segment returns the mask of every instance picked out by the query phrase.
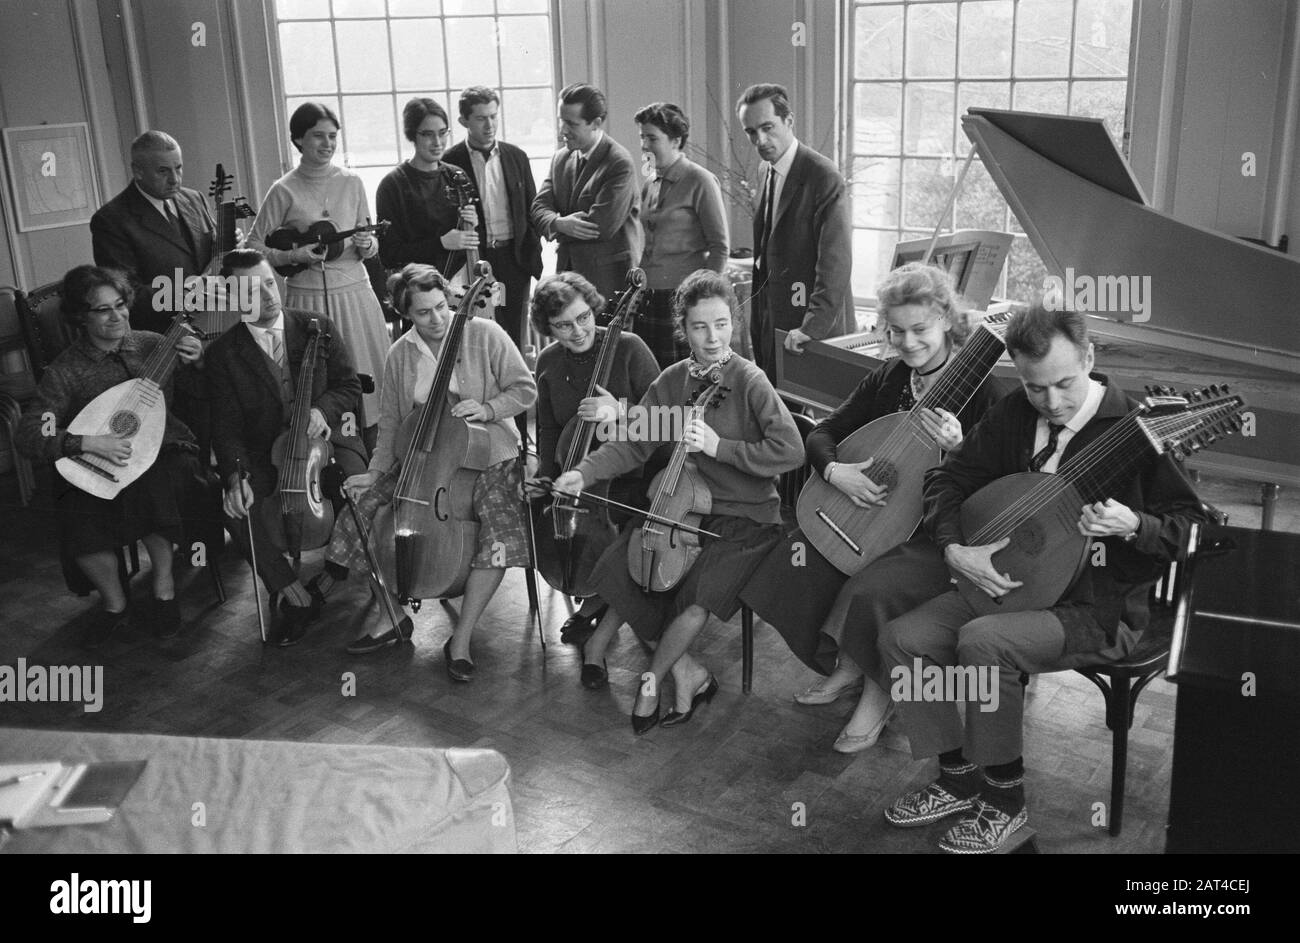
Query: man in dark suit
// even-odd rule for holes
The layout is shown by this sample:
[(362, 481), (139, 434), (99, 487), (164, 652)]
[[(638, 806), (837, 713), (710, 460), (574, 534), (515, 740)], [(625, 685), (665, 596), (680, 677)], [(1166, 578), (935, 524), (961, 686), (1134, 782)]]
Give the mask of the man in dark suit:
[(166, 276), (170, 283), (179, 268), (183, 276), (199, 275), (206, 269), (212, 255), (215, 224), (202, 194), (182, 186), (183, 167), (181, 147), (170, 135), (157, 131), (145, 131), (131, 144), (132, 181), (121, 193), (98, 210), (90, 220), (95, 264), (124, 270), (140, 283), (131, 317), (131, 328), (164, 333), (175, 312), (154, 310), (152, 282), (157, 276)]
[(784, 349), (798, 355), (807, 341), (842, 335), (853, 329), (854, 321), (851, 286), (852, 238), (850, 208), (844, 181), (832, 161), (796, 140), (786, 88), (779, 85), (761, 84), (749, 87), (737, 102), (738, 116), (744, 130), (766, 165), (762, 194), (753, 230), (755, 257), (750, 327), (756, 363), (775, 378), (775, 329), (789, 331)]
[[(282, 310), (274, 272), (260, 252), (244, 249), (226, 254), (220, 274), (256, 280), (258, 288), (254, 312), (212, 344), (205, 355), (206, 371), (213, 401), (222, 405), (213, 412), (213, 446), (225, 492), (223, 502), (227, 527), (246, 558), (249, 554), (247, 528), (242, 519), (277, 487), (277, 474), (270, 457), (277, 437), (288, 427), (294, 403), (301, 392), (295, 388), (308, 339), (309, 317), (298, 312)], [(339, 470), (346, 476), (366, 471), (366, 450), (356, 434), (361, 388), (348, 347), (323, 318), (320, 329), (331, 334), (325, 368), (314, 372), (308, 435), (330, 438)], [(282, 646), (295, 644), (319, 615), (325, 597), (312, 586), (303, 585), (282, 553), (272, 544), (260, 514), (251, 514), (258, 571), (273, 599), (279, 595), (281, 619), (271, 639)], [(240, 482), (240, 467), (250, 478)]]
[(627, 271), (639, 264), (644, 243), (639, 216), (639, 188), (631, 156), (624, 147), (611, 139), (604, 130), (607, 112), (604, 94), (591, 85), (573, 84), (561, 91), (557, 111), (564, 147), (553, 156), (550, 171), (532, 206), (532, 220), (539, 233), (559, 243), (557, 270), (574, 270), (588, 279), (606, 298), (623, 288)]
[(478, 223), (482, 259), (490, 263), (495, 277), (504, 288), (504, 303), (496, 308), (496, 319), (522, 350), (532, 278), (541, 276), (542, 268), (540, 237), (531, 222), (530, 211), (537, 194), (528, 157), (522, 149), (497, 139), (499, 96), (494, 89), (476, 85), (462, 91), (459, 101), (459, 123), (467, 130), (467, 139), (449, 149), (442, 160), (462, 169), (474, 183), (479, 194)]

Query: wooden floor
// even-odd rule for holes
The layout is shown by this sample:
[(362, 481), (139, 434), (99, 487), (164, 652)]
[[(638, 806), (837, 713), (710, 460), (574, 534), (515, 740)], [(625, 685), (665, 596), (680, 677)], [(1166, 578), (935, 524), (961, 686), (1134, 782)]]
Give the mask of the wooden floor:
[[(0, 478), (0, 664), (14, 664), (19, 656), (44, 664), (103, 664), (106, 694), (101, 713), (84, 713), (79, 705), (0, 704), (0, 725), (347, 743), (491, 747), (505, 754), (512, 767), (519, 845), (525, 852), (933, 852), (944, 825), (907, 831), (890, 828), (880, 815), (887, 802), (933, 777), (933, 764), (911, 761), (904, 736), (891, 728), (875, 748), (851, 757), (829, 750), (852, 705), (805, 708), (791, 701), (813, 678), (768, 626), (758, 623), (754, 694), (741, 694), (738, 626), (711, 621), (697, 649), (722, 682), (721, 695), (689, 725), (634, 738), (627, 719), (644, 654), (626, 629), (610, 657), (611, 688), (590, 693), (578, 685), (579, 653), (558, 643), (559, 625), (569, 614), (562, 597), (541, 589), (547, 652), (530, 629), (521, 571), (511, 571), (475, 635), (473, 651), (480, 675), (472, 685), (453, 685), (443, 670), (441, 650), (451, 618), (441, 606), (427, 605), (417, 618), (416, 644), (362, 657), (347, 656), (342, 646), (378, 616), (357, 579), (333, 594), (323, 622), (295, 649), (262, 648), (247, 569), (230, 550), (221, 562), (229, 599), (218, 607), (206, 572), (191, 570), (182, 575), (182, 610), (190, 629), (176, 641), (156, 642), (141, 628), (93, 653), (76, 647), (76, 638), (97, 603), (68, 594), (58, 568), (50, 513), (17, 506), (11, 474)], [(1100, 695), (1086, 679), (1069, 672), (1039, 678), (1027, 702), (1025, 762), (1030, 820), (1043, 853), (1162, 852), (1170, 779), (1175, 687), (1158, 680), (1142, 695), (1132, 731), (1123, 836), (1113, 839), (1096, 823), (1098, 804), (1109, 804), (1110, 744)], [(1258, 488), (1207, 481), (1201, 494), (1232, 514), (1231, 524), (1258, 526)], [(1300, 501), (1284, 492), (1278, 527), (1300, 531)], [(357, 696), (342, 695), (346, 673), (355, 672)], [(134, 599), (148, 597), (147, 577), (136, 577)], [(308, 557), (304, 572), (315, 573), (320, 561)]]

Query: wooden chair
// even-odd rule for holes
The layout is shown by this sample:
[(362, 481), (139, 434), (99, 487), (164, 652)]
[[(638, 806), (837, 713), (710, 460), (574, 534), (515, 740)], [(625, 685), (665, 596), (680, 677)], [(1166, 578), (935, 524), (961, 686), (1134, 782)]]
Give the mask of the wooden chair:
[[(778, 491), (781, 504), (782, 523), (788, 532), (796, 527), (794, 511), (801, 490), (812, 472), (810, 465), (806, 462), (802, 466), (782, 474), (778, 481)], [(754, 613), (748, 605), (742, 603), (741, 610), (742, 640), (742, 690), (746, 695), (752, 692), (754, 636)], [(816, 424), (811, 418), (799, 413), (791, 414), (804, 442)]]

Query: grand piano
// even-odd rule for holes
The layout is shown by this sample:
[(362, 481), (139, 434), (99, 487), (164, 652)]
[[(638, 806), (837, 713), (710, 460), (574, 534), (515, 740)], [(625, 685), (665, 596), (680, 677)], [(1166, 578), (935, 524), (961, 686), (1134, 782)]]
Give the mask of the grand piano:
[[(1089, 312), (1099, 368), (1137, 396), (1151, 383), (1180, 389), (1224, 383), (1248, 401), (1247, 427), (1188, 460), (1189, 468), (1225, 477), (1262, 483), (1265, 529), (1270, 526), (1278, 486), (1300, 487), (1300, 259), (1178, 220), (1150, 206), (1100, 119), (972, 108), (961, 118), (963, 129), (1048, 270), (1067, 289), (1090, 280), (1093, 285), (1136, 279), (1145, 287), (1141, 308)], [(865, 372), (880, 363), (884, 350), (872, 334), (856, 334), (808, 344), (802, 357), (786, 354), (778, 336), (777, 386), (787, 397), (818, 409), (831, 409), (844, 400)], [(1008, 358), (994, 372), (1008, 387), (1018, 381)], [(1087, 303), (1086, 297), (1076, 292), (1070, 299)]]

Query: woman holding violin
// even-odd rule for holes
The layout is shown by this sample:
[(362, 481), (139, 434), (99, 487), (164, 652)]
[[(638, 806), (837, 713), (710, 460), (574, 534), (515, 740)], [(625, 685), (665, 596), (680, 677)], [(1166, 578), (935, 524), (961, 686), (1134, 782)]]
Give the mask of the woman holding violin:
[[(480, 527), (458, 622), (444, 649), (447, 673), (454, 681), (469, 682), (476, 670), (470, 658), (470, 640), (476, 625), (509, 568), (530, 565), (514, 417), (536, 401), (536, 385), (519, 351), (503, 329), (488, 319), (473, 316), (465, 323), (451, 384), (451, 416), (486, 426), (489, 440), (488, 464), (474, 482), (472, 504)], [(402, 466), (397, 435), (407, 417), (421, 408), (430, 391), (453, 316), (447, 280), (430, 265), (410, 264), (388, 280), (394, 309), (414, 325), (392, 345), (384, 365), (378, 438), (367, 472), (349, 477), (343, 484), (370, 532), (371, 544), (394, 541), (394, 534), (371, 526), (380, 508), (392, 502)], [(340, 517), (327, 552), (328, 574), (341, 575), (340, 569), (368, 571), (369, 567), (354, 519), (349, 515)], [(351, 654), (367, 653), (410, 637), (410, 617), (401, 620), (401, 629), (364, 635), (347, 648)], [(392, 575), (385, 575), (385, 584), (400, 608)]]
[[(699, 530), (708, 534), (692, 535), (661, 523), (653, 525), (659, 534), (670, 533), (669, 543), (683, 548), (697, 536), (702, 548), (679, 582), (668, 591), (642, 590), (642, 575), (632, 573), (629, 545), (647, 540), (646, 524), (631, 523), (595, 566), (594, 583), (610, 608), (586, 647), (584, 663), (598, 664), (623, 619), (654, 649), (653, 660), (633, 706), (632, 727), (640, 735), (660, 722), (661, 683), (671, 672), (675, 683), (675, 708), (663, 718), (665, 727), (688, 722), (699, 705), (712, 699), (718, 687), (714, 676), (687, 652), (711, 615), (729, 620), (739, 607), (739, 593), (753, 570), (781, 536), (776, 476), (803, 463), (803, 446), (790, 414), (761, 370), (731, 350), (735, 300), (729, 281), (718, 273), (701, 269), (689, 275), (677, 289), (673, 311), (692, 354), (661, 373), (638, 405), (622, 439), (606, 443), (554, 482), (556, 491), (581, 492), (589, 483), (612, 478), (643, 465), (659, 447), (678, 441), (689, 454), (690, 462), (681, 467), (676, 447), (668, 468), (651, 489), (651, 508), (669, 506), (661, 492), (673, 467), (685, 468), (677, 482), (681, 493), (683, 480), (693, 489)], [(657, 559), (659, 571), (686, 562)], [(697, 415), (674, 433), (670, 428), (691, 414)]]
[[(309, 102), (297, 107), (289, 122), (290, 139), (302, 156), (298, 166), (275, 182), (266, 195), (246, 244), (264, 254), (273, 267), (307, 266), (286, 280), (285, 309), (329, 319), (352, 353), (358, 373), (378, 377), (391, 337), (363, 262), (378, 252), (378, 241), (370, 231), (355, 232), (343, 246), (300, 245), (288, 250), (269, 247), (273, 232), (285, 228), (302, 232), (323, 221), (337, 232), (368, 225), (370, 213), (363, 183), (358, 175), (332, 163), (341, 126), (335, 113), (323, 103)], [(380, 409), (377, 392), (362, 396), (367, 428), (376, 425)], [(369, 441), (375, 433), (371, 427), (365, 436)]]
[[(577, 272), (568, 271), (548, 277), (540, 283), (531, 301), (530, 318), (539, 335), (558, 340), (544, 349), (537, 361), (538, 400), (537, 404), (538, 476), (554, 479), (561, 471), (568, 443), (562, 444), (566, 427), (576, 426), (578, 421), (614, 422), (628, 404), (640, 401), (660, 371), (651, 352), (642, 339), (631, 332), (620, 333), (605, 386), (597, 386), (595, 396), (587, 396), (607, 330), (596, 325), (607, 303), (592, 284)], [(592, 631), (607, 608), (598, 596), (589, 596), (562, 627), (562, 640), (581, 640)], [(640, 473), (624, 477), (610, 496), (625, 504), (644, 504), (646, 483)], [(539, 541), (538, 554), (549, 545)], [(606, 513), (597, 507), (592, 514)]]
[[(173, 546), (183, 540), (181, 520), (185, 497), (200, 480), (194, 435), (170, 410), (171, 379), (162, 384), (168, 407), (161, 449), (151, 467), (110, 501), (94, 496), (55, 477), (61, 541), (101, 597), (102, 610), (80, 639), (86, 647), (97, 647), (128, 624), (128, 593), (119, 576), (117, 552), (123, 545), (142, 538), (151, 560), (153, 603), (149, 616), (156, 637), (174, 637), (181, 628), (172, 572)], [(62, 316), (79, 331), (76, 339), (49, 364), (21, 418), (15, 438), (17, 448), (34, 460), (49, 462), (89, 454), (122, 466), (129, 464), (133, 440), (125, 435), (75, 435), (67, 429), (84, 407), (106, 390), (140, 375), (163, 338), (152, 332), (131, 330), (129, 316), (134, 293), (126, 273), (84, 264), (69, 271), (62, 282)], [(176, 343), (176, 352), (183, 365), (196, 364), (203, 353), (198, 337), (188, 333)]]

